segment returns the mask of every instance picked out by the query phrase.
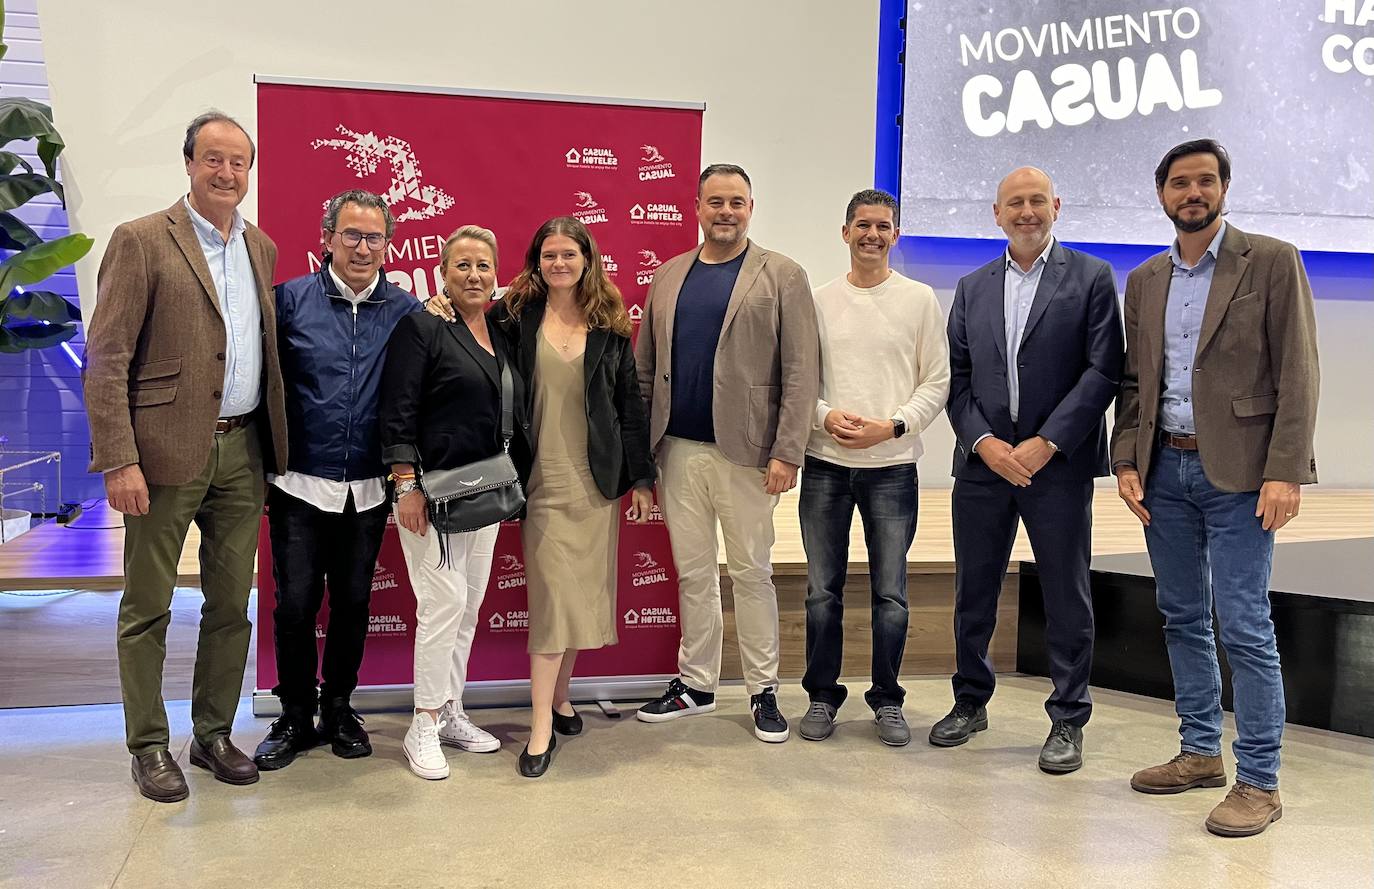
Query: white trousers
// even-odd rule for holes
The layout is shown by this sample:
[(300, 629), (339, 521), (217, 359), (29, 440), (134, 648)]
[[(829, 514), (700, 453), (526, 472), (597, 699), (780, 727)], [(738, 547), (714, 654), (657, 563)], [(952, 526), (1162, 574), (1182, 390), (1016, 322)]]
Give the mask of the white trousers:
[(718, 520), (725, 543), (726, 563), (732, 585), (739, 650), (748, 694), (756, 694), (778, 685), (779, 631), (776, 592), (772, 578), (771, 549), (774, 542), (773, 512), (780, 497), (765, 493), (763, 470), (730, 463), (714, 444), (665, 436), (658, 452), (660, 506), (670, 538), (679, 579), (681, 622), (679, 672), (684, 683), (701, 691), (715, 692), (720, 681), (723, 629), (716, 528)]
[(430, 526), (423, 537), (407, 530), (397, 522), (397, 526), (411, 584), (417, 603), (414, 658), (414, 706), (420, 709), (438, 709), (451, 700), (461, 709), (469, 656), (475, 632), (479, 610), (487, 589), (499, 523), (475, 531), (451, 535), (449, 539), (450, 562), (440, 569), (439, 534)]

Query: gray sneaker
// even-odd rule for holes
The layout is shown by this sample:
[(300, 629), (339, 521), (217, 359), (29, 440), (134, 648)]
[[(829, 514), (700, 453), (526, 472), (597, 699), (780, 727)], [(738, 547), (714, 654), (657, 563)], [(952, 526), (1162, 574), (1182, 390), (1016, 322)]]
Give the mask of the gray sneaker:
[(911, 734), (900, 707), (892, 705), (878, 707), (875, 716), (875, 722), (880, 740), (885, 744), (891, 746), (905, 746), (911, 741)]
[(815, 741), (824, 740), (833, 733), (836, 713), (836, 708), (823, 702), (813, 701), (804, 717), (799, 722), (799, 732), (804, 739)]

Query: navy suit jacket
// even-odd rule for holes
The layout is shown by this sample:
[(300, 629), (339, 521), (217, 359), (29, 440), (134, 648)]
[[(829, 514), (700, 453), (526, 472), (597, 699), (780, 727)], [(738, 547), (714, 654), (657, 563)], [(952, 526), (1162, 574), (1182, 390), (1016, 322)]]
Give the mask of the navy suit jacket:
[(1113, 274), (1107, 262), (1056, 243), (1050, 251), (1028, 316), (1018, 354), (1020, 400), (1017, 423), (1013, 424), (1009, 406), (1004, 305), (1005, 253), (959, 280), (948, 323), (951, 365), (951, 385), (947, 411), (957, 439), (952, 474), (959, 479), (990, 481), (1001, 479), (973, 452), (974, 443), (987, 432), (1013, 445), (1038, 434), (1055, 443), (1061, 450), (1033, 478), (1038, 481), (1082, 481), (1109, 474), (1105, 414), (1120, 386), (1124, 352), (1122, 323)]

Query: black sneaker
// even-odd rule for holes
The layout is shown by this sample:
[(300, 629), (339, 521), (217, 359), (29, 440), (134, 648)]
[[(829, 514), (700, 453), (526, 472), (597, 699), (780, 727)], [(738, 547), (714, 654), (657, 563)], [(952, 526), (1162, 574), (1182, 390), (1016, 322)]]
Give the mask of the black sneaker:
[(761, 693), (751, 696), (750, 706), (754, 719), (756, 737), (763, 741), (771, 743), (781, 743), (786, 741), (790, 734), (788, 724), (778, 708), (774, 690), (767, 689)]
[(637, 719), (652, 723), (669, 721), (680, 717), (700, 714), (714, 711), (716, 706), (714, 693), (698, 691), (687, 686), (678, 677), (670, 681), (664, 694), (658, 698), (643, 705), (637, 712)]

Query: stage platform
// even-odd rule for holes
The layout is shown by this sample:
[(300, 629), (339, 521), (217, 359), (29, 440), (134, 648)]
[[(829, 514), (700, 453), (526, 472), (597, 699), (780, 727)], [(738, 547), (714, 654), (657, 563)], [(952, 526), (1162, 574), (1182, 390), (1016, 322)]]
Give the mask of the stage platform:
[[(0, 547), (0, 590), (80, 589), (85, 590), (117, 590), (123, 587), (122, 559), (123, 531), (121, 518), (101, 500), (70, 525), (46, 523)], [(1301, 515), (1279, 534), (1279, 542), (1348, 539), (1374, 533), (1374, 490), (1304, 488)], [(917, 536), (908, 556), (911, 573), (951, 574), (954, 560), (950, 512), (950, 489), (929, 487), (921, 489)], [(1094, 495), (1094, 556), (1144, 551), (1142, 526), (1121, 503), (1114, 488), (1098, 488)], [(797, 491), (783, 496), (775, 514), (776, 543), (772, 554), (777, 575), (805, 575), (806, 566), (797, 513)], [(192, 526), (179, 564), (179, 584), (199, 586), (198, 531)], [(856, 574), (868, 573), (861, 524), (856, 515), (851, 532), (850, 569)], [(1013, 571), (1017, 562), (1033, 558), (1024, 531), (1019, 532), (1012, 557)]]
[[(1369, 582), (1374, 573), (1374, 536), (1354, 539), (1279, 543), (1274, 552), (1270, 597), (1283, 673), (1288, 722), (1374, 738), (1374, 591)], [(1096, 633), (1091, 685), (1172, 700), (1173, 686), (1160, 615), (1155, 605), (1155, 579), (1147, 553), (1096, 556), (1091, 564)], [(1044, 614), (1038, 575), (1032, 563), (1021, 564), (1016, 670), (1046, 676), (1048, 664), (1044, 641)], [(1222, 664), (1223, 706), (1231, 710), (1233, 693), (1223, 645), (1217, 640), (1218, 655)]]

